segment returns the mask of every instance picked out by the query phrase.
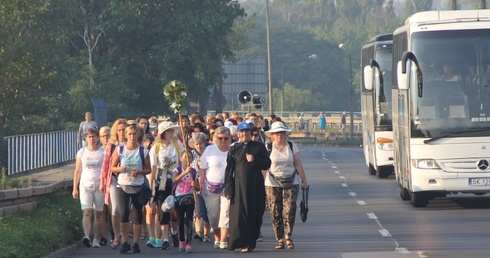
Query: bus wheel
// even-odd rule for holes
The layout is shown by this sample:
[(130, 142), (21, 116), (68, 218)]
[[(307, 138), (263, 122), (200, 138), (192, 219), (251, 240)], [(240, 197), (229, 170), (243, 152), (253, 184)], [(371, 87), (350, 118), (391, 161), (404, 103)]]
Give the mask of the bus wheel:
[(410, 196), (410, 201), (413, 207), (426, 207), (428, 204), (429, 200), (425, 192), (412, 192)]
[(376, 175), (377, 173), (373, 166), (370, 164), (369, 163), (368, 171), (370, 175)]
[(391, 169), (388, 167), (378, 167), (378, 169), (376, 173), (376, 176), (379, 178), (385, 178), (389, 177), (389, 176), (391, 173)]
[(404, 201), (406, 201), (410, 200), (410, 194), (408, 190), (399, 183), (398, 185), (401, 199)]

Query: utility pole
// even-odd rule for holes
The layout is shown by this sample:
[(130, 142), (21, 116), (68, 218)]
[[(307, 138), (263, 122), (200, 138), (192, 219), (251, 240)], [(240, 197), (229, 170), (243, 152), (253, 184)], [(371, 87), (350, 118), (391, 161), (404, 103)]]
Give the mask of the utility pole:
[(269, 115), (270, 115), (274, 114), (273, 109), (273, 103), (272, 88), (271, 67), (271, 63), (270, 44), (270, 40), (269, 19), (269, 9), (268, 4), (269, 0), (265, 0), (266, 2), (266, 22), (267, 42), (267, 49), (268, 69), (268, 84), (269, 104)]

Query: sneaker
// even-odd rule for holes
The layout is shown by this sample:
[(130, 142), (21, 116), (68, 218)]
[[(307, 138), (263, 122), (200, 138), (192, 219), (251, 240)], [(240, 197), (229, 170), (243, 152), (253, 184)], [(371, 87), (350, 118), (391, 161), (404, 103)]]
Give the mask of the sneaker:
[(173, 234), (171, 235), (173, 247), (178, 247), (179, 245), (179, 240), (177, 234), (173, 235)]
[(139, 244), (138, 243), (134, 243), (132, 249), (134, 254), (135, 253), (139, 253), (141, 252), (139, 246)]
[(181, 252), (185, 252), (186, 248), (185, 250), (185, 242), (184, 241), (180, 241), (179, 244), (179, 251)]
[(198, 240), (202, 242), (203, 240), (202, 236), (200, 234), (196, 234), (194, 237), (194, 239)]
[(149, 237), (151, 238), (147, 241), (146, 245), (147, 247), (154, 248), (156, 244), (155, 239), (156, 238)]
[(85, 236), (82, 241), (85, 246), (87, 247), (91, 247), (91, 243), (89, 238), (86, 236)]
[(167, 241), (164, 241), (161, 248), (163, 250), (168, 250), (170, 245), (171, 244)]
[(191, 244), (189, 243), (187, 244), (185, 249), (186, 253), (192, 253), (192, 251)]
[(214, 244), (214, 249), (219, 249), (220, 247), (220, 242), (219, 241), (215, 241)]
[(111, 244), (111, 248), (113, 249), (117, 249), (119, 245), (120, 244), (119, 239), (115, 239)]
[(155, 239), (155, 246), (154, 244), (155, 248), (162, 248), (162, 240), (160, 239)]
[(99, 241), (98, 239), (94, 239), (92, 243), (92, 247), (97, 248), (101, 247), (100, 246)]
[(100, 246), (106, 246), (107, 244), (107, 238), (101, 236), (101, 237), (99, 242)]
[(222, 249), (228, 249), (228, 243), (226, 242), (220, 242), (219, 248)]
[(126, 254), (127, 253), (131, 250), (131, 246), (130, 246), (129, 242), (125, 242), (124, 244), (123, 242), (121, 249), (120, 248), (120, 253)]
[(204, 235), (203, 240), (203, 242), (210, 242), (209, 236), (208, 235)]

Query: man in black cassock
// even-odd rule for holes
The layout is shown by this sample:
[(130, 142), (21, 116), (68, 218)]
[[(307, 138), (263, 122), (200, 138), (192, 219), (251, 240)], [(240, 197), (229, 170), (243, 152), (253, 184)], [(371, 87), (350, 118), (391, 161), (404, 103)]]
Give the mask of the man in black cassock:
[(231, 146), (228, 154), (225, 175), (225, 196), (230, 199), (229, 220), (229, 240), (228, 249), (233, 250), (240, 247), (242, 252), (251, 252), (256, 246), (256, 241), (259, 236), (262, 219), (265, 208), (265, 194), (264, 179), (262, 174), (262, 170), (268, 170), (271, 164), (269, 156), (264, 144), (256, 141), (251, 141), (251, 129), (249, 124), (242, 122), (237, 127), (237, 132), (240, 141)]

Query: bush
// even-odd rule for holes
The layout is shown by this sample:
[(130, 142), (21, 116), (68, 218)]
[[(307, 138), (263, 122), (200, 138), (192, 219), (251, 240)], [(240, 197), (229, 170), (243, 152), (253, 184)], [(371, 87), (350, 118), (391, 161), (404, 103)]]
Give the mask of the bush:
[[(0, 218), (0, 253), (2, 257), (41, 257), (72, 244), (83, 237), (83, 231), (81, 228), (81, 212), (78, 200), (72, 199), (70, 195), (66, 193), (53, 193), (47, 198), (41, 201), (35, 210), (27, 212), (22, 212), (1, 217)], [(27, 247), (24, 243), (29, 243)]]

